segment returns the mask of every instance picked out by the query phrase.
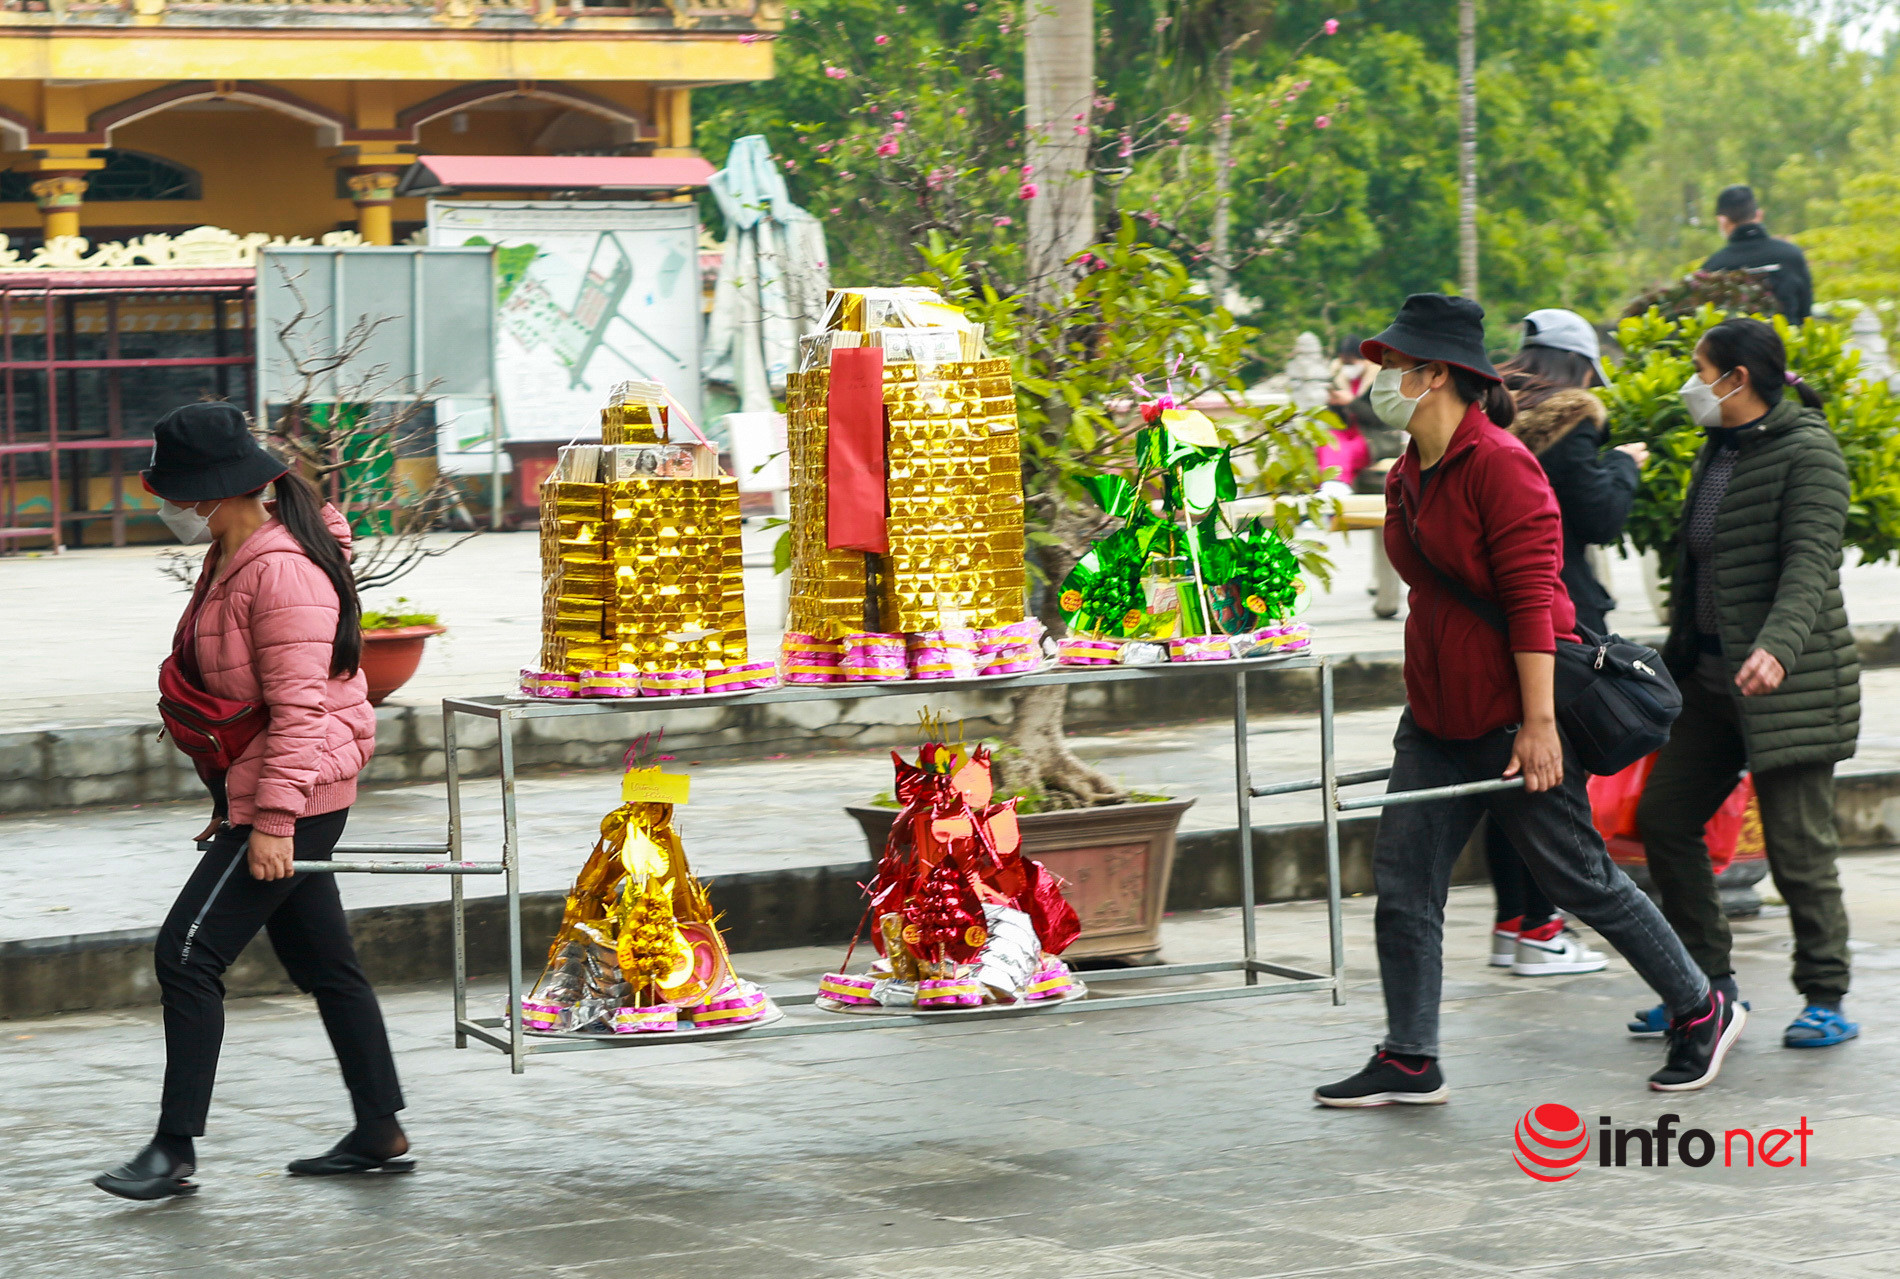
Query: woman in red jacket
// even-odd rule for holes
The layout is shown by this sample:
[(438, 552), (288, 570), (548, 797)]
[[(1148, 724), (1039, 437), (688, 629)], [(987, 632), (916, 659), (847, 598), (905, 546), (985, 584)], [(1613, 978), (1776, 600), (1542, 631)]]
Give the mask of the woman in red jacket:
[(154, 960), (163, 1003), (167, 1059), (157, 1134), (131, 1161), (94, 1179), (101, 1190), (130, 1199), (157, 1199), (196, 1191), (194, 1138), (203, 1134), (223, 1035), (223, 974), (261, 928), (295, 984), (314, 995), (352, 1097), (356, 1127), (328, 1154), (290, 1163), (293, 1175), (410, 1171), (406, 1139), (394, 1116), (404, 1105), (378, 1002), (356, 958), (333, 874), (293, 874), (292, 862), (327, 859), (343, 832), (360, 770), (373, 752), (375, 720), (359, 669), (360, 609), (348, 565), (348, 526), (307, 482), (258, 445), (236, 407), (202, 402), (175, 409), (156, 424), (152, 467), (142, 473), (167, 525), (187, 544), (212, 543), (174, 642), (174, 662), (190, 685), (213, 697), (261, 705), (268, 720), (223, 775), (206, 777), (216, 805), (208, 851), (188, 880), (158, 936)]
[[(1411, 443), (1388, 475), (1384, 548), (1411, 592), (1405, 647), (1406, 707), (1396, 733), (1391, 793), (1522, 776), (1523, 788), (1387, 808), (1373, 850), (1377, 941), (1388, 1020), (1388, 1037), (1360, 1073), (1317, 1090), (1316, 1101), (1329, 1106), (1442, 1103), (1449, 1094), (1437, 1061), (1444, 911), (1452, 867), (1484, 812), (1507, 834), (1552, 902), (1597, 929), (1659, 994), (1672, 1015), (1667, 1063), (1649, 1081), (1659, 1091), (1691, 1091), (1712, 1082), (1745, 1020), (1744, 1011), (1714, 991), (1652, 902), (1612, 863), (1592, 824), (1583, 771), (1557, 729), (1553, 688), (1555, 641), (1571, 637), (1575, 612), (1559, 578), (1563, 538), (1558, 508), (1539, 462), (1508, 430), (1514, 408), (1485, 352), (1481, 307), (1465, 298), (1420, 294), (1408, 298), (1391, 327), (1365, 344), (1365, 356), (1383, 365), (1372, 389), (1372, 404), (1386, 425), (1411, 432)], [(1503, 623), (1488, 622), (1461, 601), (1451, 582), (1500, 611)]]

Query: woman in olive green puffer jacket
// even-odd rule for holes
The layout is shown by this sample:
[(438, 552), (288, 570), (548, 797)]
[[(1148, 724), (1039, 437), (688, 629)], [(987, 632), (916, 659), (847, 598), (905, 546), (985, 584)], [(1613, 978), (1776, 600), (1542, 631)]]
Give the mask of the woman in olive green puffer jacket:
[[(1860, 719), (1859, 663), (1841, 593), (1842, 540), (1850, 493), (1849, 473), (1815, 392), (1787, 375), (1785, 349), (1774, 328), (1756, 319), (1731, 319), (1710, 329), (1695, 350), (1697, 372), (1682, 389), (1693, 418), (1709, 432), (1683, 512), (1665, 660), (1683, 692), (1683, 711), (1648, 780), (1636, 816), (1665, 916), (1719, 991), (1737, 1000), (1729, 926), (1718, 895), (1702, 830), (1747, 770), (1752, 774), (1769, 870), (1789, 909), (1794, 938), (1793, 981), (1807, 1005), (1783, 1034), (1787, 1047), (1828, 1047), (1859, 1033), (1840, 1008), (1849, 985), (1848, 926), (1836, 866), (1838, 839), (1834, 824), (1834, 765), (1855, 752)], [(1629, 1026), (1638, 1035), (1656, 1029), (1653, 1010)]]
[[(1859, 663), (1841, 592), (1842, 532), (1850, 498), (1847, 466), (1823, 412), (1785, 394), (1758, 422), (1740, 432), (1732, 472), (1714, 518), (1712, 567), (1722, 660), (1731, 673), (1740, 671), (1756, 648), (1772, 656), (1786, 673), (1777, 687), (1745, 696), (1740, 703), (1749, 767), (1759, 774), (1790, 764), (1839, 762), (1854, 755), (1860, 720)], [(1702, 587), (1684, 535), (1678, 550), (1671, 629), (1662, 655), (1679, 682), (1694, 676), (1698, 658), (1695, 596)], [(1698, 483), (1720, 445), (1711, 440), (1695, 462)]]

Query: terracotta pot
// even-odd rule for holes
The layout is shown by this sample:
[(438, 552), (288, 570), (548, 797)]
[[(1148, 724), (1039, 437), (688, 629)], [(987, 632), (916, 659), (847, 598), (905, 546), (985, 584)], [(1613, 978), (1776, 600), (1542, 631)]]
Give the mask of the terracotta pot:
[(361, 667), (367, 680), (369, 701), (372, 706), (380, 705), (414, 675), (421, 660), (425, 643), (428, 638), (445, 632), (446, 628), (438, 624), (385, 629), (362, 631)]
[[(1023, 854), (1041, 862), (1065, 882), (1064, 893), (1081, 918), (1082, 934), (1066, 952), (1064, 958), (1095, 958), (1149, 955), (1160, 948), (1159, 930), (1176, 850), (1176, 829), (1194, 799), (1116, 805), (1020, 816)], [(881, 858), (897, 808), (851, 805), (846, 808), (864, 830), (873, 860)]]

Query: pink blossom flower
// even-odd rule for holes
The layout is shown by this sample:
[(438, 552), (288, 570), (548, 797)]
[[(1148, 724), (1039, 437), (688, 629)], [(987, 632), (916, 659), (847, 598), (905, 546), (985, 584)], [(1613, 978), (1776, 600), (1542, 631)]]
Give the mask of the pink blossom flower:
[(1178, 112), (1169, 114), (1166, 119), (1167, 126), (1178, 132), (1185, 132), (1191, 127), (1193, 122), (1191, 116)]
[(1328, 18), (1325, 22), (1322, 28), (1325, 34), (1329, 36), (1335, 34), (1338, 30), (1340, 25), (1337, 19)]
[(1027, 179), (1033, 176), (1036, 170), (1034, 165), (1026, 163), (1021, 166), (1019, 171), (1022, 178)]
[(1117, 153), (1119, 158), (1127, 158), (1131, 156), (1133, 151), (1133, 140), (1130, 134), (1123, 132), (1120, 137)]
[(827, 64), (823, 69), (825, 77), (837, 80), (847, 79), (850, 73), (845, 69)]
[(1007, 22), (999, 24), (999, 32), (1003, 35), (1008, 35), (1011, 30), (1011, 26)]
[(835, 206), (830, 208), (829, 212), (833, 215), (837, 215), (841, 213), (841, 208)]
[(965, 10), (973, 13), (977, 11), (978, 7), (976, 3), (967, 3), (963, 6)]
[(797, 168), (797, 162), (793, 159), (787, 159), (783, 161), (783, 168), (788, 172), (795, 172)]
[(880, 142), (876, 149), (876, 154), (881, 157), (896, 156), (899, 152), (899, 142), (896, 136), (888, 133)]
[(831, 142), (826, 142), (817, 145), (815, 149), (818, 153), (823, 154), (827, 153), (832, 149), (835, 144)]
[(1324, 129), (1330, 126), (1331, 122), (1330, 116), (1325, 115), (1321, 115), (1314, 120), (1315, 128)]
[(741, 44), (753, 44), (764, 40), (768, 38), (767, 34), (759, 33), (744, 33), (738, 39)]
[(1086, 119), (1086, 112), (1078, 112), (1071, 117), (1076, 121), (1082, 121)]
[(1026, 200), (1032, 200), (1038, 197), (1039, 189), (1036, 184), (1025, 182), (1019, 188), (1019, 199)]
[(1113, 99), (1098, 97), (1093, 100), (1093, 108), (1099, 112), (1106, 112), (1111, 111), (1115, 108), (1115, 103)]
[(1086, 136), (1090, 131), (1087, 125), (1080, 124), (1073, 126), (1073, 133), (1080, 136)]
[(844, 180), (852, 180), (856, 175), (850, 171), (841, 171), (839, 177)]
[(1013, 218), (1006, 216), (998, 216), (993, 218), (993, 226), (1000, 228), (1008, 227), (1013, 225)]
[(1004, 78), (1002, 71), (999, 69), (991, 68), (987, 74), (988, 79), (994, 81), (1000, 80)]
[(963, 107), (958, 107), (955, 113), (957, 117), (961, 118), (966, 116), (967, 112), (967, 108)]
[(877, 104), (873, 103), (868, 105), (866, 109), (868, 113), (874, 115), (879, 114), (880, 108)]
[(883, 34), (879, 34), (874, 37), (874, 44), (880, 46), (887, 45), (890, 41), (890, 36)]

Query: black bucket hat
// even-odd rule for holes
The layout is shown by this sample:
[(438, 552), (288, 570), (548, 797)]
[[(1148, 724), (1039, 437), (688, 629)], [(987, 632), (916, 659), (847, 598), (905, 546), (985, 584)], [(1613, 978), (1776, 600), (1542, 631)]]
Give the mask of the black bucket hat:
[(177, 407), (161, 417), (154, 427), (154, 449), (150, 467), (140, 473), (148, 490), (178, 505), (230, 498), (253, 493), (285, 474), (290, 467), (263, 448), (252, 434), (241, 410), (226, 402), (196, 402)]
[(1422, 362), (1440, 362), (1463, 368), (1490, 381), (1503, 381), (1492, 365), (1485, 348), (1482, 306), (1461, 296), (1434, 294), (1414, 294), (1407, 298), (1389, 328), (1361, 344), (1361, 354), (1367, 359), (1378, 363), (1387, 348)]

